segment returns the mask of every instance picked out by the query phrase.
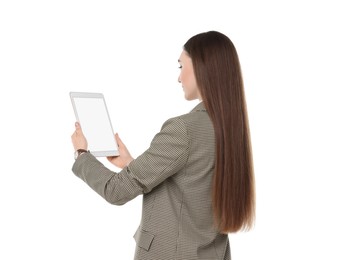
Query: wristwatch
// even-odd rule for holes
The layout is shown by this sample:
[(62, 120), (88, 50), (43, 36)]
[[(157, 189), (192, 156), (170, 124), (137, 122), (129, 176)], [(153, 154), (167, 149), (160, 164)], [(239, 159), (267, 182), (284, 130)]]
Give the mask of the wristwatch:
[(78, 157), (79, 156), (84, 153), (89, 153), (89, 151), (84, 149), (79, 149), (75, 151), (74, 156), (75, 161)]

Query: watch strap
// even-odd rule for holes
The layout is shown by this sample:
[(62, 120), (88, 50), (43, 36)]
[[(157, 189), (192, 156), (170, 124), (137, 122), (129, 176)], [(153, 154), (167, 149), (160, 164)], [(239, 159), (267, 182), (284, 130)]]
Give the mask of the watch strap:
[(77, 159), (81, 154), (85, 153), (89, 153), (89, 151), (84, 149), (79, 149), (75, 151), (75, 159)]
[(77, 151), (79, 155), (83, 153), (87, 153), (88, 151), (89, 150), (82, 149), (78, 149)]

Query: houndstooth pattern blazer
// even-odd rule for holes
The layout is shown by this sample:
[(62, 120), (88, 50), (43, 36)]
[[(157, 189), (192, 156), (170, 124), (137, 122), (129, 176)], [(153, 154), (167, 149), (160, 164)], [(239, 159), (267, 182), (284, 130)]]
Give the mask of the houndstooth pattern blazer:
[(196, 259), (205, 260), (231, 260), (228, 235), (219, 233), (214, 227), (211, 203), (211, 189), (214, 166), (215, 145), (213, 125), (201, 101), (190, 113), (169, 119), (163, 125), (160, 132), (156, 134), (147, 150), (118, 173), (113, 172), (108, 169), (90, 153), (81, 154), (75, 162), (72, 169), (74, 173), (111, 204), (121, 205), (131, 200), (137, 196), (143, 194), (142, 216), (140, 225), (134, 236), (136, 243), (136, 247), (134, 259), (139, 260), (192, 260)]

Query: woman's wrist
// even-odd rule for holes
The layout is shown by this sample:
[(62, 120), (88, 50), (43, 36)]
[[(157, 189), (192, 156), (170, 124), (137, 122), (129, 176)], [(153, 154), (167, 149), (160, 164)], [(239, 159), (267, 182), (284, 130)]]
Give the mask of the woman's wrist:
[(85, 149), (77, 149), (74, 154), (75, 161), (80, 155), (81, 155), (85, 153), (89, 153), (89, 151)]
[(126, 166), (130, 166), (129, 165), (134, 159), (132, 157), (126, 162)]

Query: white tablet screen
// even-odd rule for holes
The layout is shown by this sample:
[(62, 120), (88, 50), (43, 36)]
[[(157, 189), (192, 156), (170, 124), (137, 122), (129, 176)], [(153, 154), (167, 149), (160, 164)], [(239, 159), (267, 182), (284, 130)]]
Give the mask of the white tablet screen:
[(80, 123), (83, 132), (87, 140), (88, 144), (88, 148), (93, 155), (98, 156), (112, 156), (119, 155), (116, 142), (115, 140), (114, 133), (109, 116), (104, 97), (101, 93), (91, 93), (71, 92), (70, 94), (74, 109), (77, 121)]

